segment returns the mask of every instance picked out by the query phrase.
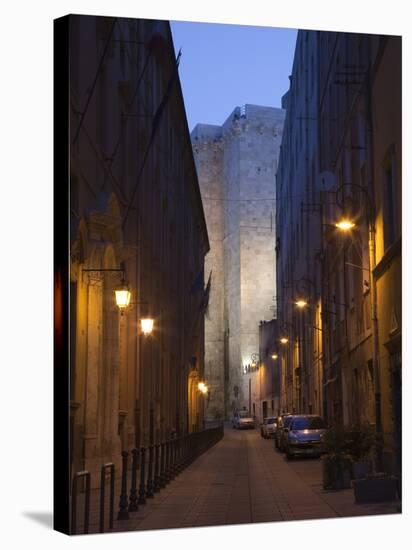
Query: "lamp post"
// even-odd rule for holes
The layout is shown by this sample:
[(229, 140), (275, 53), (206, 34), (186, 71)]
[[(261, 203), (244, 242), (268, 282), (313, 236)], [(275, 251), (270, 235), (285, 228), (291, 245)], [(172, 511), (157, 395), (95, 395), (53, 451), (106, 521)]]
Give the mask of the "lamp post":
[[(356, 223), (349, 217), (345, 211), (344, 199), (340, 200), (340, 193), (347, 187), (351, 187), (360, 190), (366, 199), (366, 205), (365, 214), (368, 230), (368, 245), (370, 292), (370, 300), (372, 331), (372, 353), (374, 384), (376, 433), (378, 437), (382, 434), (381, 400), (380, 379), (379, 354), (378, 317), (377, 313), (376, 280), (374, 276), (374, 269), (376, 265), (376, 243), (375, 210), (372, 200), (366, 188), (358, 184), (350, 183), (344, 183), (336, 190), (336, 203), (342, 208), (344, 216), (335, 225), (340, 231), (348, 233), (356, 227)], [(379, 466), (382, 467), (382, 448), (378, 445), (377, 457)]]

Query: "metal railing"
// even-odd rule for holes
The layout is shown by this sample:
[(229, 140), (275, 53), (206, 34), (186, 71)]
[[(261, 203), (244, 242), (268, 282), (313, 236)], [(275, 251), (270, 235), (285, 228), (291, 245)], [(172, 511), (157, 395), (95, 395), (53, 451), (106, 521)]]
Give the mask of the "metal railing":
[[(119, 500), (119, 506), (117, 521), (126, 521), (133, 517), (133, 512), (139, 511), (139, 505), (145, 505), (148, 499), (153, 498), (197, 458), (221, 439), (224, 433), (223, 422), (218, 426), (172, 438), (148, 447), (135, 448), (130, 451), (123, 451), (121, 476), (118, 480)], [(110, 481), (109, 529), (113, 529), (114, 519), (114, 503), (116, 488), (115, 463), (105, 463), (101, 469), (99, 509), (99, 532), (105, 532), (105, 488), (107, 471), (109, 471)], [(78, 484), (78, 479), (85, 478), (85, 500), (83, 533), (89, 533), (90, 503), (90, 472), (82, 471), (75, 474), (73, 478), (72, 497), (71, 534), (77, 534)], [(128, 459), (130, 454), (132, 459), (130, 465)], [(128, 492), (128, 483), (130, 479), (130, 486)]]

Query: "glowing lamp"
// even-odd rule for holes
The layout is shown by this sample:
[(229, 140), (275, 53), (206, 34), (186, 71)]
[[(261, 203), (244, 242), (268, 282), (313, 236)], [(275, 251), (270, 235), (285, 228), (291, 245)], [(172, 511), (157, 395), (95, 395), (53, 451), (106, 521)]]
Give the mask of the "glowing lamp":
[(296, 306), (302, 309), (308, 305), (308, 302), (302, 299), (300, 299), (295, 302)]
[(122, 284), (119, 288), (115, 289), (115, 295), (116, 303), (120, 310), (122, 315), (124, 309), (125, 309), (129, 306), (131, 295), (129, 288), (126, 284)]
[(202, 392), (200, 393), (206, 394), (208, 391), (208, 389), (205, 383), (203, 382), (199, 382), (198, 385), (198, 389)]
[(273, 359), (277, 359), (278, 357), (278, 355), (276, 354), (272, 354), (271, 357)]
[(280, 337), (280, 342), (283, 344), (287, 344), (288, 342), (288, 338), (284, 337), (282, 337), (281, 339)]
[(147, 335), (151, 333), (153, 329), (154, 324), (154, 320), (151, 318), (142, 318), (141, 321), (141, 328), (144, 335)]
[(343, 219), (341, 220), (335, 224), (336, 227), (342, 231), (348, 231), (352, 229), (355, 225), (353, 222), (348, 219)]

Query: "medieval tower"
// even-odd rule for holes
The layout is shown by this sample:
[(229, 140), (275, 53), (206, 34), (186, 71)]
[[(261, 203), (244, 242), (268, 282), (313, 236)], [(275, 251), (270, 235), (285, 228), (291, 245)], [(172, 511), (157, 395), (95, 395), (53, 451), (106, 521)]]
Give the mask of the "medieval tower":
[(276, 174), (285, 113), (283, 109), (250, 105), (235, 109), (222, 126), (198, 124), (191, 135), (211, 248), (205, 260), (205, 278), (211, 273), (211, 287), (208, 314), (205, 325), (205, 376), (211, 392), (205, 415), (210, 419), (231, 417), (232, 411), (245, 406), (249, 409), (250, 395), (250, 378), (243, 374), (259, 350), (259, 321), (272, 319), (275, 313), (275, 260), (276, 237), (275, 232), (275, 196)]

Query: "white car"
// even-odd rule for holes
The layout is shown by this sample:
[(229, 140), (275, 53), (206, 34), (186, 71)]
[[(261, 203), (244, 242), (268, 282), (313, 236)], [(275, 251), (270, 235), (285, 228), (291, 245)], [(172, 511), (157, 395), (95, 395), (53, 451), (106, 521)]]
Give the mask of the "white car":
[(232, 424), (233, 428), (242, 429), (255, 428), (255, 423), (254, 419), (250, 414), (248, 411), (238, 411), (240, 412), (235, 412), (232, 420)]
[(266, 417), (268, 418), (264, 418), (261, 428), (261, 434), (263, 438), (270, 438), (275, 436), (275, 434), (277, 427), (277, 417)]

